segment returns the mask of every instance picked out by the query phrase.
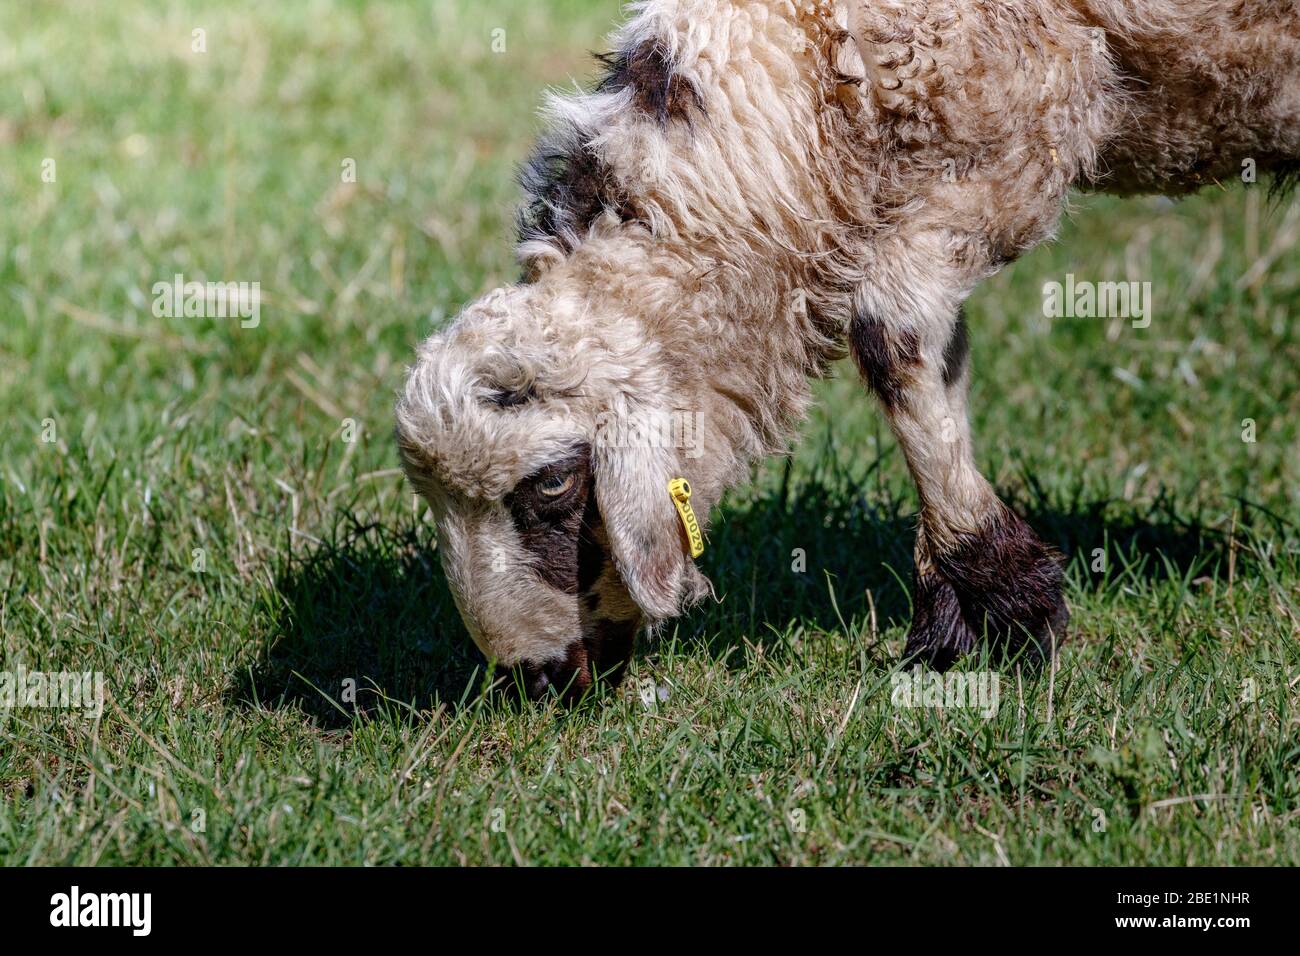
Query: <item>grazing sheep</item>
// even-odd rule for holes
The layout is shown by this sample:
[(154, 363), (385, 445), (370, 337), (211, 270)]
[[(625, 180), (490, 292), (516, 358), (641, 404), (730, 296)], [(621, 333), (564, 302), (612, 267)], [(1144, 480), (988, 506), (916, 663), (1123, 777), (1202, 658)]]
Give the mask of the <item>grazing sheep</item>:
[[(711, 591), (695, 564), (685, 522), (706, 515), (755, 460), (783, 450), (810, 402), (809, 380), (848, 351), (888, 417), (919, 490), (914, 611), (905, 654), (941, 669), (985, 638), (997, 655), (1041, 659), (1062, 639), (1067, 618), (1059, 556), (999, 500), (975, 464), (965, 402), (970, 372), (962, 303), (978, 282), (1054, 233), (1069, 187), (1177, 194), (1238, 175), (1247, 158), (1284, 186), (1300, 169), (1300, 14), (1292, 0), (859, 0), (840, 2), (649, 0), (633, 5), (592, 92), (549, 99), (549, 130), (522, 174), (528, 201), (520, 216), (522, 280), (470, 304), (450, 328), (422, 343), (397, 408), (397, 437), (408, 478), (432, 506), (445, 573), (470, 634), (487, 657), (524, 670), (529, 694), (584, 691), (596, 675), (620, 679), (640, 627), (667, 619)], [(668, 491), (677, 478), (690, 482), (689, 509)], [(690, 442), (661, 439), (681, 422), (693, 429)]]

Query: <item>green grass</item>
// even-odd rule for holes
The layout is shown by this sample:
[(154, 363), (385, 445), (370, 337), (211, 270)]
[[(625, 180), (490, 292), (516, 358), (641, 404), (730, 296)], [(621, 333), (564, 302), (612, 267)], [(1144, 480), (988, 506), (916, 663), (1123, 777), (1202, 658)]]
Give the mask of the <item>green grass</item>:
[[(641, 649), (624, 690), (569, 712), (481, 698), (482, 665), (463, 633), (438, 568), (431, 525), (396, 471), (390, 408), (414, 344), (474, 295), (515, 275), (509, 244), (513, 165), (527, 152), (541, 88), (590, 75), (586, 54), (618, 16), (615, 2), (168, 4), (122, 1), (0, 5), (0, 525), (0, 669), (103, 671), (108, 700), (99, 720), (50, 708), (0, 711), (0, 860), (13, 864), (568, 863), (1274, 864), (1300, 862), (1300, 503), (1300, 267), (1296, 206), (1269, 207), (1260, 187), (1211, 190), (1180, 204), (1081, 197), (1061, 236), (981, 288), (970, 305), (979, 463), (1006, 497), (1068, 554), (1073, 631), (1053, 677), (1003, 673), (1000, 711), (893, 707), (889, 688), (908, 619), (914, 490), (880, 416), (847, 369), (826, 384), (795, 456), (763, 467), (720, 508), (702, 565), (723, 595)], [(1065, 276), (1151, 280), (1156, 303), (1152, 324), (1041, 318), (1041, 284)], [(190, 278), (262, 282), (262, 324), (152, 316), (150, 287), (180, 270)], [(207, 53), (189, 51), (194, 27), (206, 29)], [(340, 183), (344, 159), (356, 160), (357, 184)], [(345, 680), (359, 686), (355, 707), (341, 700)]]

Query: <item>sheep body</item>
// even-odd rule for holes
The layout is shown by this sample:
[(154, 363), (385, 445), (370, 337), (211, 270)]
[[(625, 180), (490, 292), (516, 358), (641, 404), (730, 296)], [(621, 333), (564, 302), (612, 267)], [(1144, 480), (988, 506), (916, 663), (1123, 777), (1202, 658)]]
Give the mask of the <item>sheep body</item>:
[[(809, 379), (848, 352), (884, 408), (918, 486), (922, 511), (916, 546), (916, 610), (907, 652), (942, 668), (986, 635), (999, 653), (1049, 654), (1066, 626), (1058, 556), (999, 501), (974, 464), (967, 412), (967, 331), (960, 306), (978, 282), (1054, 233), (1070, 187), (1179, 193), (1236, 176), (1246, 161), (1286, 183), (1300, 165), (1300, 15), (1289, 0), (1247, 4), (1206, 0), (853, 0), (843, 3), (644, 0), (613, 38), (604, 78), (589, 92), (549, 97), (547, 131), (524, 171), (519, 253), (526, 281), (471, 306), (451, 329), (426, 343), (398, 407), (398, 437), (411, 479), (430, 499), (450, 540), (452, 586), (480, 646), (503, 661), (574, 658), (574, 640), (595, 648), (604, 621), (660, 621), (708, 590), (684, 550), (665, 482), (688, 476), (701, 516), (759, 458), (785, 449), (810, 401)], [(590, 451), (602, 569), (580, 596), (604, 615), (515, 608), (466, 570), (484, 549), (456, 514), (491, 508), (546, 463), (579, 443)], [(701, 454), (688, 461), (676, 449), (604, 447), (598, 420), (686, 413), (701, 420)], [(498, 551), (520, 556), (522, 531), (496, 511), (489, 537)]]

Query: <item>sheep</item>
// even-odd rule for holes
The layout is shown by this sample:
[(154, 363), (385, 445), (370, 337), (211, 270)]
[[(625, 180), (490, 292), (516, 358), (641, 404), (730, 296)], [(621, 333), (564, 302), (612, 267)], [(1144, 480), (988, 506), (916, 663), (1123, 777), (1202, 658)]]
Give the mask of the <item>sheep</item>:
[[(488, 293), (419, 347), (396, 407), (396, 437), (406, 475), (431, 508), (446, 578), (470, 635), (485, 656), (521, 675), (528, 696), (582, 694), (599, 678), (618, 684), (638, 635), (712, 593), (694, 560), (710, 511), (756, 460), (785, 451), (810, 402), (810, 381), (847, 353), (886, 415), (919, 491), (913, 605), (904, 658), (941, 670), (983, 643), (998, 660), (1045, 661), (1066, 636), (1062, 557), (999, 499), (976, 465), (967, 414), (968, 334), (962, 303), (978, 283), (1054, 233), (1070, 188), (1181, 194), (1235, 176), (1248, 159), (1284, 189), (1300, 174), (1300, 16), (1290, 0), (817, 0), (642, 0), (612, 37), (601, 80), (590, 91), (549, 97), (546, 130), (521, 176), (526, 198), (519, 217), (521, 281)], [(664, 440), (663, 423), (691, 422), (692, 442)]]

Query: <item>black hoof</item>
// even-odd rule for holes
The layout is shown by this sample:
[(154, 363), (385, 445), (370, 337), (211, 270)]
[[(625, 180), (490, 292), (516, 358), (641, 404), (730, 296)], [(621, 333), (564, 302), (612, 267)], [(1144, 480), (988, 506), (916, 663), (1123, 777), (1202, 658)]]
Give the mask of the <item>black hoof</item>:
[(932, 572), (915, 576), (913, 617), (903, 658), (913, 663), (922, 663), (937, 671), (946, 671), (960, 656), (976, 648), (978, 638), (965, 621), (957, 595), (952, 586), (938, 574)]
[(1036, 664), (1050, 658), (1065, 637), (1069, 613), (1062, 594), (1063, 572), (1061, 554), (1037, 537), (1024, 521), (1005, 508), (978, 533), (962, 535), (958, 547), (934, 556), (937, 566), (954, 591), (966, 626), (978, 637), (982, 637), (998, 658)]

